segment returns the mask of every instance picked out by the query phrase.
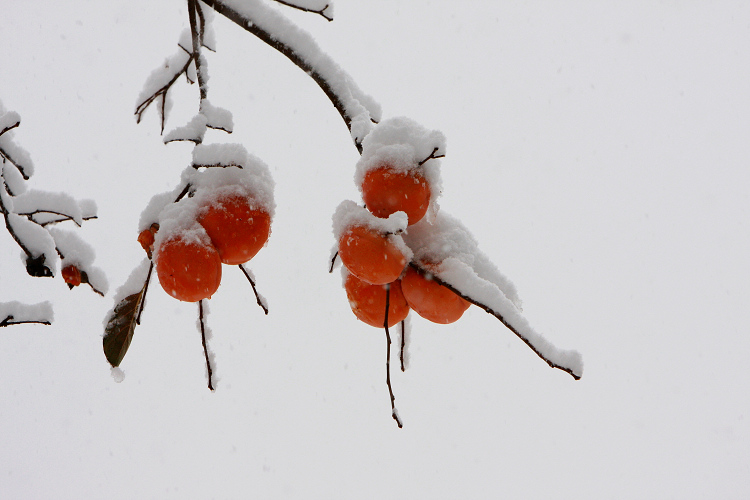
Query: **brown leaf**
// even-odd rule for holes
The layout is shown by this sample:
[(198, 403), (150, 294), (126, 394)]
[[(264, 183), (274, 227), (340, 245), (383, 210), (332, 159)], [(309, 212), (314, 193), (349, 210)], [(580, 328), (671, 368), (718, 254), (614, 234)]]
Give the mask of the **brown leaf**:
[(127, 296), (116, 305), (110, 317), (107, 322), (103, 339), (103, 349), (107, 360), (114, 367), (119, 366), (127, 351), (131, 342), (135, 328), (139, 324), (142, 305), (148, 285), (151, 272), (150, 270), (148, 276), (140, 292)]

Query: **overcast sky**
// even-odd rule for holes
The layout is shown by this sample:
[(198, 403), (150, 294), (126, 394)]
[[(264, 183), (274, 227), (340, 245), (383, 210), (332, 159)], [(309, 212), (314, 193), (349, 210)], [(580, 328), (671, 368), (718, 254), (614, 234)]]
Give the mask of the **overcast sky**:
[[(112, 378), (101, 348), (102, 320), (113, 304), (112, 294), (144, 256), (136, 240), (139, 215), (154, 194), (173, 189), (190, 160), (192, 144), (162, 144), (154, 109), (137, 125), (132, 112), (146, 77), (171, 54), (188, 19), (184, 2), (20, 2), (4, 7), (0, 24), (0, 101), (23, 118), (15, 137), (37, 164), (29, 186), (96, 200), (100, 216), (78, 231), (94, 248), (111, 287), (104, 299), (82, 287), (69, 292), (61, 279), (33, 279), (25, 274), (15, 241), (0, 231), (0, 301), (53, 302), (54, 325), (0, 328), (0, 492), (9, 498), (651, 498), (747, 498), (750, 491), (749, 375), (750, 187), (750, 6), (743, 2), (560, 2), (336, 1), (334, 20), (278, 8), (305, 29), (383, 108), (385, 117), (405, 115), (448, 137), (440, 207), (468, 225), (485, 253), (517, 285), (527, 319), (555, 345), (581, 351), (586, 369), (580, 381), (549, 367), (494, 318), (472, 307), (457, 324), (441, 326), (413, 317), (410, 368), (391, 375), (403, 430), (392, 421), (385, 379), (385, 334), (354, 319), (337, 274), (327, 273), (333, 209), (344, 199), (360, 200), (352, 178), (358, 154), (338, 113), (311, 79), (282, 56), (223, 18), (215, 18), (217, 53), (208, 55), (210, 102), (233, 111), (235, 133), (209, 132), (205, 142), (238, 142), (269, 164), (276, 183), (277, 210), (270, 242), (250, 264), (271, 311), (264, 317), (240, 271), (227, 269), (208, 318), (220, 381), (214, 394), (207, 389), (195, 304), (174, 301), (153, 282), (142, 323), (122, 364), (126, 379), (118, 384)], [(197, 89), (182, 82), (176, 89), (169, 129), (184, 123), (197, 109)]]

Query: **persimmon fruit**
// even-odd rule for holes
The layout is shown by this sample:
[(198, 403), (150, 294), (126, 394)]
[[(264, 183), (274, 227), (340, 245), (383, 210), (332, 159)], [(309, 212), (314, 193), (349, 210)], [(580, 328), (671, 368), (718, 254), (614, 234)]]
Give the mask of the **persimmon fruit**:
[(160, 244), (156, 257), (156, 269), (159, 280), (163, 288), (168, 294), (181, 301), (194, 302), (211, 297), (219, 287), (221, 279), (221, 260), (218, 252), (214, 246), (196, 239), (177, 236), (166, 240)]
[(150, 227), (140, 232), (138, 237), (138, 241), (146, 252), (149, 258), (151, 258), (153, 253), (154, 248), (155, 236), (159, 228), (159, 224), (153, 223)]
[(82, 281), (81, 273), (77, 266), (73, 265), (69, 265), (64, 267), (61, 272), (63, 280), (68, 284), (70, 288), (80, 285)]
[(205, 229), (219, 253), (222, 263), (231, 265), (242, 264), (248, 261), (257, 254), (267, 241), (270, 234), (271, 218), (269, 213), (262, 208), (254, 207), (247, 197), (240, 195), (227, 195), (217, 199), (210, 205), (201, 210), (197, 220)]
[(401, 283), (397, 280), (389, 284), (374, 285), (361, 280), (352, 274), (348, 274), (344, 286), (351, 309), (358, 319), (373, 327), (384, 327), (385, 317), (387, 287), (390, 287), (388, 302), (388, 326), (392, 327), (405, 319), (409, 312), (409, 306), (402, 292)]
[(453, 291), (432, 279), (430, 275), (425, 276), (410, 266), (401, 279), (401, 288), (407, 302), (411, 308), (424, 318), (435, 323), (444, 324), (449, 324), (458, 320), (471, 304)]
[(377, 217), (385, 218), (398, 211), (406, 212), (408, 219), (408, 224), (412, 225), (422, 219), (428, 210), (431, 194), (429, 184), (418, 167), (405, 171), (395, 169), (388, 164), (368, 171), (364, 177), (362, 185), (363, 199), (367, 208)]
[(353, 226), (346, 230), (340, 238), (338, 254), (346, 268), (354, 275), (365, 282), (375, 285), (383, 285), (395, 281), (401, 274), (407, 263), (406, 257), (394, 242), (389, 239), (387, 235), (373, 229), (363, 226)]

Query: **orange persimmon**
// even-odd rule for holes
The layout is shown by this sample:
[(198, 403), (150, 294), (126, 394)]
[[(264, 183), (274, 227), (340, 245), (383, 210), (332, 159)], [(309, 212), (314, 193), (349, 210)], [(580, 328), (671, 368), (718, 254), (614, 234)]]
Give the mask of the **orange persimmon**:
[(245, 263), (257, 254), (267, 241), (270, 234), (271, 218), (268, 212), (262, 208), (254, 207), (247, 197), (239, 195), (229, 195), (218, 198), (210, 205), (199, 212), (198, 221), (205, 229), (219, 253), (224, 264), (236, 265)]
[(431, 193), (429, 185), (419, 167), (405, 171), (398, 170), (386, 165), (369, 171), (365, 174), (362, 186), (363, 199), (367, 208), (377, 217), (386, 218), (393, 213), (401, 210), (408, 215), (408, 224), (412, 225), (423, 218), (429, 207)]
[(81, 284), (81, 273), (77, 266), (73, 265), (69, 265), (64, 267), (61, 272), (63, 280), (72, 288)]
[(360, 279), (374, 285), (381, 285), (395, 281), (400, 275), (407, 263), (406, 256), (388, 236), (373, 229), (362, 226), (353, 226), (345, 231), (339, 241), (339, 256), (342, 262), (349, 271)]
[(196, 302), (202, 299), (211, 297), (218, 289), (221, 279), (221, 260), (218, 252), (214, 246), (194, 239), (188, 239), (177, 236), (169, 239), (161, 243), (156, 253), (156, 268), (160, 283), (166, 292), (179, 300), (189, 302)]
[(374, 327), (385, 327), (386, 294), (389, 293), (388, 302), (388, 326), (391, 327), (405, 319), (409, 312), (409, 307), (402, 292), (400, 282), (397, 280), (389, 284), (373, 285), (359, 279), (352, 274), (348, 274), (344, 285), (349, 303), (352, 310), (358, 319)]
[(401, 280), (401, 288), (409, 306), (424, 318), (436, 323), (443, 324), (453, 323), (459, 319), (471, 304), (459, 295), (432, 279), (431, 275), (425, 276), (410, 266)]

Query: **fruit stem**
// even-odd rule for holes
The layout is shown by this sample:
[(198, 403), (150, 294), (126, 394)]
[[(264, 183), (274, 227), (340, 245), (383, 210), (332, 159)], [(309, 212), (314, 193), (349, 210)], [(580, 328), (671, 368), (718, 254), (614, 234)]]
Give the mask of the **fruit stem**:
[(208, 352), (206, 336), (204, 319), (203, 300), (198, 301), (199, 311), (199, 318), (202, 341), (203, 349), (206, 363), (208, 380), (208, 388), (212, 391), (214, 391), (212, 380), (212, 376), (213, 372)]
[(246, 277), (250, 283), (252, 288), (255, 295), (257, 304), (261, 307), (266, 315), (268, 315), (269, 311), (267, 306), (261, 296), (258, 294), (255, 283), (250, 273), (246, 270), (242, 264), (239, 264), (238, 266)]
[(386, 365), (386, 381), (389, 392), (392, 410), (392, 416), (399, 428), (402, 428), (403, 426), (395, 406), (395, 397), (392, 388), (390, 378), (390, 359), (391, 341), (388, 324), (388, 317), (390, 297), (390, 284), (386, 284), (386, 296), (385, 313), (384, 326), (387, 344)]
[(405, 373), (405, 361), (404, 356), (405, 346), (406, 342), (405, 341), (406, 331), (405, 320), (402, 320), (400, 324), (401, 328), (401, 334), (400, 357), (400, 363), (401, 371)]

